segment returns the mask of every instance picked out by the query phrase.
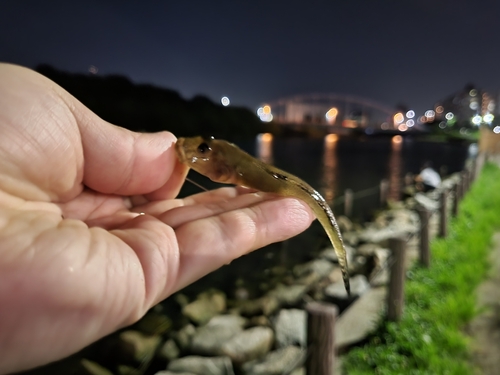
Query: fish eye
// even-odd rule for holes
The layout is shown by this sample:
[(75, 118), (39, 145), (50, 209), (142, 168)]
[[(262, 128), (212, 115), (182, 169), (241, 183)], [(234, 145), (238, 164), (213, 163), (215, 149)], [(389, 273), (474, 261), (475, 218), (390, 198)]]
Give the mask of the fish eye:
[(207, 143), (204, 142), (200, 144), (197, 149), (198, 151), (199, 152), (203, 154), (211, 150), (211, 149)]

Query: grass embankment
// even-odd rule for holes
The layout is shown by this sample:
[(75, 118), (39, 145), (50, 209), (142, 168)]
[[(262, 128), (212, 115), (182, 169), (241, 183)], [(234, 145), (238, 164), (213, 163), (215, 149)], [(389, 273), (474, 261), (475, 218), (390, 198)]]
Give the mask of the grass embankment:
[(430, 269), (414, 266), (409, 273), (405, 288), (405, 308), (403, 317), (399, 323), (382, 323), (367, 345), (350, 351), (344, 358), (344, 370), (349, 375), (374, 374), (392, 375), (411, 374), (469, 374), (474, 373), (469, 361), (468, 339), (463, 333), (464, 326), (477, 313), (475, 289), (484, 278), (488, 267), (488, 254), (493, 233), (500, 228), (500, 168), (491, 164), (486, 164), (481, 174), (461, 203), (458, 217), (450, 221), (449, 236), (445, 239), (434, 239), (431, 244), (432, 257)]

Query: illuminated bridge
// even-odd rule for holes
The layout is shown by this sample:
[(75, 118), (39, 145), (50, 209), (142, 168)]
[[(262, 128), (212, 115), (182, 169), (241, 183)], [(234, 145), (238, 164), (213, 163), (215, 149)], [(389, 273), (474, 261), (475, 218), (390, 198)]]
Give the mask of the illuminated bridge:
[(325, 132), (340, 133), (355, 129), (375, 131), (394, 130), (394, 117), (396, 110), (372, 100), (355, 96), (332, 93), (326, 94), (315, 94), (299, 95), (280, 99), (266, 104), (259, 108), (258, 113), (262, 121), (272, 121), (279, 125), (298, 129), (306, 127), (313, 127), (322, 128)]

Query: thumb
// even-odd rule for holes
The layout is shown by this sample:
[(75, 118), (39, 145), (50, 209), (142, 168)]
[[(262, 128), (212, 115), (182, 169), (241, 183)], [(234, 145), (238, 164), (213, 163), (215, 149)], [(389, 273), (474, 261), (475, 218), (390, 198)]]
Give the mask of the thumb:
[(137, 133), (113, 125), (101, 119), (73, 97), (64, 91), (73, 113), (80, 130), (84, 159), (84, 171), (83, 182), (87, 187), (102, 193), (124, 195), (133, 195), (146, 194), (149, 200), (174, 198), (178, 193), (187, 174), (188, 168), (179, 162), (174, 149), (176, 138), (171, 132), (149, 133)]

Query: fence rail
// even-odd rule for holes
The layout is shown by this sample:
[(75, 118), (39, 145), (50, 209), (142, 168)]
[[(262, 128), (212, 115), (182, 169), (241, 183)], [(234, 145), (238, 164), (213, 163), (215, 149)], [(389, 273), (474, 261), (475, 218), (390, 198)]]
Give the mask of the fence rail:
[[(389, 245), (391, 255), (378, 272), (390, 269), (390, 275), (387, 298), (386, 319), (390, 321), (399, 321), (404, 311), (404, 287), (406, 271), (406, 248), (408, 243), (415, 235), (419, 235), (419, 263), (425, 267), (429, 267), (431, 263), (430, 242), (431, 238), (430, 229), (431, 218), (435, 215), (439, 215), (438, 236), (444, 238), (448, 235), (449, 212), (455, 217), (459, 211), (459, 204), (480, 172), (488, 155), (480, 154), (476, 158), (468, 160), (465, 167), (452, 187), (443, 187), (440, 191), (438, 208), (431, 211), (418, 203), (416, 210), (420, 219), (420, 227), (418, 232), (410, 234), (407, 238), (397, 237), (390, 240)], [(338, 309), (334, 304), (311, 302), (305, 307), (308, 314), (308, 345), (306, 363), (306, 375), (331, 375), (335, 365), (335, 342), (334, 325)], [(387, 180), (382, 180), (380, 185), (356, 192), (347, 189), (344, 196), (336, 198), (335, 204), (344, 203), (344, 213), (351, 212), (354, 199), (367, 196), (376, 193), (380, 194), (381, 203), (386, 203), (389, 186)], [(452, 206), (447, 205), (452, 198)], [(371, 281), (379, 274), (371, 276)]]

